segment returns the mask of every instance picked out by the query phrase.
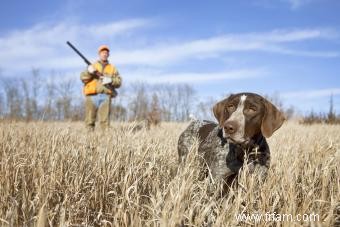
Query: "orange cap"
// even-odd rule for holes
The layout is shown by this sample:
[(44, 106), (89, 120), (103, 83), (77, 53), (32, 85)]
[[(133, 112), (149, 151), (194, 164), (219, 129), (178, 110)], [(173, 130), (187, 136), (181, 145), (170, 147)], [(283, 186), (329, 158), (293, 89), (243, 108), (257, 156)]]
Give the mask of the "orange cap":
[(98, 49), (98, 53), (99, 53), (104, 50), (110, 51), (109, 47), (106, 45), (101, 45)]

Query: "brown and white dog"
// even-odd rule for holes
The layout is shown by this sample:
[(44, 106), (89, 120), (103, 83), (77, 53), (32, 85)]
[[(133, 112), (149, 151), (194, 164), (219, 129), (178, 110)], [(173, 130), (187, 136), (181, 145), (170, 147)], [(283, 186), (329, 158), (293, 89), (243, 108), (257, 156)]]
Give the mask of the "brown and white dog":
[(274, 105), (264, 98), (259, 95), (252, 93), (241, 93), (231, 95), (227, 98), (217, 103), (213, 108), (213, 112), (219, 124), (209, 121), (205, 121), (193, 120), (185, 130), (181, 134), (178, 141), (178, 148), (179, 162), (182, 163), (186, 160), (190, 148), (198, 138), (199, 142), (198, 153), (202, 155), (214, 179), (227, 180), (228, 177), (236, 175), (244, 164), (246, 162), (251, 172), (257, 169), (265, 174), (270, 164), (270, 151), (265, 138), (270, 137), (276, 130), (280, 128), (285, 119), (282, 113)]

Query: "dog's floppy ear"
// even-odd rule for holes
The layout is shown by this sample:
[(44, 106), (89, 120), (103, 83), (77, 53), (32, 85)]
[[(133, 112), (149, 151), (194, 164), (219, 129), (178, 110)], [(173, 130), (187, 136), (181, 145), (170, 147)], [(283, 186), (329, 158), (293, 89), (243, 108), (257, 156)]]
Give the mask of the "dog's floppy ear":
[(282, 112), (275, 107), (272, 103), (265, 99), (264, 100), (265, 112), (262, 120), (261, 129), (262, 134), (267, 138), (271, 136), (275, 131), (281, 127), (285, 119), (285, 118)]
[(226, 105), (229, 99), (232, 95), (229, 96), (229, 97), (217, 103), (213, 106), (213, 111), (214, 115), (218, 122), (221, 128), (222, 126), (223, 128), (224, 121), (229, 118), (229, 115), (227, 111), (226, 110)]

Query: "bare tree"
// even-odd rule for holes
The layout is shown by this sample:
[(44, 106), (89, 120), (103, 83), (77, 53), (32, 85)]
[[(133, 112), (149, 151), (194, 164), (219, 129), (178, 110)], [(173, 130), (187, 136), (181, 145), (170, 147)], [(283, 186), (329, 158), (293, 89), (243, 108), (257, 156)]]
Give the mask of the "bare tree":
[(4, 80), (4, 87), (6, 99), (7, 109), (8, 110), (7, 117), (12, 120), (15, 120), (22, 119), (23, 115), (22, 112), (22, 96), (18, 87), (19, 81), (15, 79), (10, 79), (12, 80)]
[(21, 82), (21, 88), (23, 99), (23, 113), (22, 113), (26, 121), (29, 121), (34, 120), (38, 118), (38, 106), (37, 99), (39, 91), (39, 80), (40, 82), (39, 75), (39, 70), (33, 68), (32, 70), (32, 74), (30, 77), (22, 79)]
[(33, 111), (32, 107), (30, 89), (27, 80), (22, 80), (21, 83), (23, 93), (23, 97), (24, 107), (23, 106), (24, 112), (24, 116), (26, 121), (31, 121), (33, 116)]
[(172, 85), (159, 84), (153, 86), (154, 93), (159, 97), (159, 103), (161, 115), (161, 119), (165, 121), (171, 121), (172, 113), (172, 109), (176, 109), (172, 106), (174, 106), (174, 91)]
[(190, 85), (186, 84), (160, 84), (152, 86), (153, 93), (156, 94), (159, 100), (159, 106), (161, 119), (165, 121), (183, 121), (188, 119), (190, 113), (193, 109), (195, 91)]
[(56, 97), (56, 86), (54, 82), (54, 75), (52, 71), (52, 76), (50, 80), (45, 82), (44, 90), (45, 96), (43, 109), (41, 117), (41, 120), (50, 120), (54, 118), (55, 118), (56, 112), (53, 106), (54, 105), (54, 101)]
[(41, 85), (41, 81), (40, 70), (36, 68), (33, 68), (32, 71), (32, 81), (34, 81), (31, 85), (32, 92), (31, 99), (31, 107), (34, 119), (38, 119), (39, 115), (38, 103), (38, 99), (40, 91)]
[(183, 84), (181, 85), (177, 85), (177, 101), (179, 105), (179, 116), (177, 116), (177, 120), (184, 121), (188, 120), (190, 112), (192, 109), (192, 104), (193, 106), (195, 92), (193, 88), (187, 84)]
[(154, 93), (152, 97), (150, 113), (149, 111), (148, 116), (148, 122), (149, 126), (152, 125), (158, 125), (160, 123), (161, 119), (161, 113), (159, 105), (159, 101), (158, 96)]
[[(3, 89), (0, 89), (0, 119), (2, 119), (5, 111), (4, 109), (5, 107), (4, 100), (4, 96), (2, 90)], [(0, 77), (2, 81), (2, 71), (0, 67)], [(2, 88), (2, 85), (4, 84), (0, 84), (1, 87), (0, 88)]]
[(0, 90), (0, 119), (3, 118), (4, 110), (4, 100), (2, 92)]
[(210, 97), (205, 100), (198, 102), (194, 116), (203, 119), (210, 120), (214, 120), (214, 118), (212, 110), (215, 103), (217, 103), (217, 100), (212, 97)]
[(129, 104), (131, 112), (130, 120), (144, 120), (147, 118), (148, 110), (148, 100), (146, 84), (142, 83), (136, 83), (131, 86), (134, 92), (134, 93)]
[(72, 100), (73, 94), (74, 80), (70, 79), (69, 80), (65, 80), (60, 82), (59, 83), (56, 87), (57, 94), (58, 96), (56, 100), (57, 118), (59, 120), (71, 119), (73, 117), (71, 116), (72, 110)]
[(124, 103), (128, 102), (125, 100), (127, 99), (126, 94), (126, 89), (123, 87), (121, 87), (118, 91), (118, 95), (114, 98), (112, 100), (111, 113), (111, 120), (116, 121), (126, 121), (128, 118), (128, 110), (124, 105)]
[(327, 115), (327, 119), (326, 122), (332, 124), (336, 122), (336, 114), (334, 110), (333, 95), (334, 94), (331, 94), (330, 99), (330, 106), (329, 111)]

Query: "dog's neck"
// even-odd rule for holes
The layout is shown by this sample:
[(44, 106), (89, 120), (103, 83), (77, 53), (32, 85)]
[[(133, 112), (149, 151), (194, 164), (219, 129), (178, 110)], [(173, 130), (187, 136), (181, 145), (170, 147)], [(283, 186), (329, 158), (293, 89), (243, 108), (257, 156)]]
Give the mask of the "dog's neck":
[(264, 166), (269, 167), (270, 153), (269, 147), (264, 136), (260, 133), (253, 137), (248, 144), (243, 146), (239, 144), (229, 143), (227, 139), (223, 137), (223, 132), (220, 128), (217, 135), (221, 142), (221, 146), (226, 148), (228, 151), (226, 162), (229, 168), (236, 173), (243, 165), (245, 161), (249, 164), (259, 164)]
[(249, 143), (244, 147), (243, 148), (243, 149), (248, 150), (252, 150), (256, 148), (261, 150), (261, 148), (265, 148), (264, 149), (266, 148), (264, 147), (266, 143), (265, 137), (261, 134), (263, 133), (258, 133), (260, 134), (253, 136), (255, 137), (252, 137)]
[(229, 147), (236, 152), (239, 157), (243, 160), (245, 155), (248, 159), (255, 160), (259, 159), (259, 157), (264, 156), (268, 151), (269, 153), (269, 148), (267, 143), (265, 137), (260, 133), (252, 137), (248, 144), (237, 144), (230, 142), (225, 138), (223, 136), (223, 132), (221, 128), (218, 133), (218, 137), (220, 138), (221, 142), (221, 146), (226, 146), (224, 145), (229, 144)]
[(252, 150), (256, 148), (259, 149), (263, 148), (266, 149), (266, 147), (264, 147), (266, 143), (265, 137), (261, 134), (263, 133), (259, 133), (251, 138), (248, 144), (236, 144), (228, 141), (224, 136), (223, 138), (223, 132), (221, 127), (218, 132), (218, 137), (219, 137), (221, 141), (221, 145), (223, 146), (228, 143), (232, 143), (233, 144), (237, 147), (242, 149), (243, 150), (248, 151)]

